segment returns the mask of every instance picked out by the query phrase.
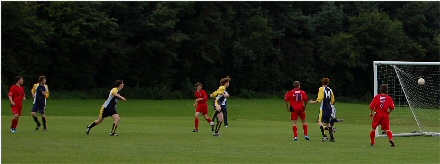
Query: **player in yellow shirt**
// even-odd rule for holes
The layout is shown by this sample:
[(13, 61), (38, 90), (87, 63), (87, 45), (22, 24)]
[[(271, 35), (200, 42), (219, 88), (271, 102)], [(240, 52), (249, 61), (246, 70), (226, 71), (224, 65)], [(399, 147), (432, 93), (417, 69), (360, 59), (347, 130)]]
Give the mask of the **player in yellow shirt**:
[[(335, 102), (335, 100), (333, 92), (328, 86), (330, 82), (331, 81), (327, 78), (323, 78), (322, 81), (322, 87), (320, 87), (318, 93), (318, 97), (316, 101), (310, 100), (310, 103), (315, 104), (313, 103), (320, 102), (321, 102), (320, 111), (318, 118), (318, 124), (320, 127), (322, 135), (323, 136), (322, 141), (326, 141), (327, 140), (327, 136), (326, 136), (324, 131), (328, 129), (330, 136), (330, 141), (334, 142), (333, 131), (332, 126), (331, 128), (330, 122), (332, 118), (332, 114), (333, 110), (332, 106)], [(324, 129), (322, 122), (326, 123), (326, 129)]]
[(217, 116), (217, 121), (218, 119), (215, 129), (214, 136), (220, 136), (219, 131), (220, 128), (223, 121), (223, 111), (225, 110), (226, 106), (227, 105), (223, 105), (223, 103), (229, 95), (226, 91), (226, 89), (229, 85), (229, 81), (232, 79), (228, 76), (226, 77), (221, 79), (220, 82), (220, 86), (217, 91), (216, 91), (211, 94), (210, 95), (211, 98), (215, 98), (214, 103), (215, 112), (212, 118), (213, 121)]

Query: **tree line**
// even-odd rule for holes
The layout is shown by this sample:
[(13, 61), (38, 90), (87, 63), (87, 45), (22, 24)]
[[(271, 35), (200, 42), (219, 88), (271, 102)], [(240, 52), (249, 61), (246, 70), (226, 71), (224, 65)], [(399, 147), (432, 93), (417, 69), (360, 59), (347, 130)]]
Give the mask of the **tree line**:
[(2, 47), (1, 54), (1, 67), (2, 97), (4, 97), (15, 76), (22, 75), (25, 79), (25, 87), (30, 88), (40, 75), (47, 76), (48, 84), (53, 92), (65, 93), (82, 92), (87, 97), (104, 97), (116, 79), (123, 79), (129, 94), (134, 98), (193, 98), (194, 83), (201, 82), (206, 90), (211, 92), (218, 88), (220, 77), (232, 76), (231, 85), (228, 91), (234, 95), (245, 98), (279, 96), (292, 88), (293, 81), (300, 80), (302, 89), (315, 94), (323, 76), (331, 79), (330, 85), (337, 96), (360, 98), (373, 96), (373, 73), (372, 62), (376, 60), (420, 61), (439, 61), (439, 45), (440, 41), (439, 28), (440, 2), (268, 2), (233, 2), (229, 1), (187, 2), (134, 1), (136, 2), (95, 2), (91, 1), (77, 2), (68, 1), (6, 2), (2, 1), (1, 6)]

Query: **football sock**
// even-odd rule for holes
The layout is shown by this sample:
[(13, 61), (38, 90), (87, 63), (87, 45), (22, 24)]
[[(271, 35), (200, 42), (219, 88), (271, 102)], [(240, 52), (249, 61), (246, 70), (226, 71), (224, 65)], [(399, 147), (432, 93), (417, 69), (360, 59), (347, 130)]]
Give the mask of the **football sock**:
[(95, 122), (93, 122), (87, 127), (91, 129), (92, 128), (97, 125)]
[(38, 124), (40, 124), (40, 123), (37, 117), (35, 116), (33, 116), (34, 121)]
[(371, 131), (370, 132), (370, 136), (371, 144), (374, 145), (375, 143), (375, 131), (373, 130)]
[(12, 119), (12, 123), (11, 128), (17, 129), (16, 128), (18, 123), (18, 119), (16, 120), (17, 119)]
[(48, 128), (46, 126), (46, 117), (42, 117), (42, 120), (44, 129)]
[(325, 135), (325, 131), (323, 126), (321, 124), (320, 128), (323, 138)]
[(330, 139), (334, 139), (333, 132), (332, 128), (330, 127), (328, 128), (327, 128), (329, 132), (330, 136)]
[(199, 124), (199, 120), (200, 119), (196, 118), (194, 120), (195, 125), (195, 129), (198, 129)]
[(112, 129), (111, 133), (115, 133), (115, 132), (117, 128), (118, 124), (114, 123), (112, 127)]
[(215, 133), (218, 133), (221, 126), (222, 122), (218, 122), (216, 126)]
[(304, 135), (307, 136), (308, 136), (308, 125), (303, 125)]
[(386, 131), (386, 132), (389, 139), (389, 140), (393, 140), (393, 135), (391, 131), (389, 130)]
[(212, 117), (212, 120), (215, 120), (217, 116), (218, 113), (221, 113), (216, 110)]
[(297, 126), (293, 126), (292, 128), (294, 135), (294, 137), (297, 137), (298, 136), (297, 131)]
[(208, 124), (209, 123), (212, 121), (211, 118), (208, 117), (207, 120)]

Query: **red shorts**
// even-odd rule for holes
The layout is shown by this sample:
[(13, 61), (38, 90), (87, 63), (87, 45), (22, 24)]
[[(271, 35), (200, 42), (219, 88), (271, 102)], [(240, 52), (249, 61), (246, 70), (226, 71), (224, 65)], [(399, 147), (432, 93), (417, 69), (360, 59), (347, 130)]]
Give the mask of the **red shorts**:
[(305, 120), (306, 119), (306, 115), (305, 111), (293, 111), (295, 112), (291, 112), (291, 120), (296, 120), (298, 119), (298, 115), (299, 116), (301, 120)]
[(208, 114), (208, 107), (206, 103), (204, 104), (197, 104), (196, 112), (199, 112), (203, 114), (204, 115)]
[(12, 107), (11, 108), (12, 112), (14, 115), (17, 114), (20, 116), (22, 115), (22, 107), (14, 106)]
[(373, 118), (372, 127), (374, 129), (376, 129), (378, 125), (381, 125), (381, 130), (390, 130), (390, 120), (389, 115), (381, 114), (376, 113)]

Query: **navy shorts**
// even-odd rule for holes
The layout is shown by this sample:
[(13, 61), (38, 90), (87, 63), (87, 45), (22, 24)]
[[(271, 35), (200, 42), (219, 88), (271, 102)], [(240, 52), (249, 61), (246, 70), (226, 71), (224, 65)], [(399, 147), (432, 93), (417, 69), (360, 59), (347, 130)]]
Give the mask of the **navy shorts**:
[(115, 114), (118, 114), (115, 108), (111, 109), (112, 108), (105, 108), (102, 106), (100, 110), (100, 115), (98, 116), (102, 117), (106, 117), (111, 116)]
[(332, 118), (332, 111), (330, 110), (323, 110), (322, 119), (321, 117), (321, 122), (326, 123), (330, 123), (330, 122)]
[(41, 114), (45, 114), (45, 108), (44, 110), (45, 106), (44, 105), (34, 104), (31, 112), (39, 112)]

